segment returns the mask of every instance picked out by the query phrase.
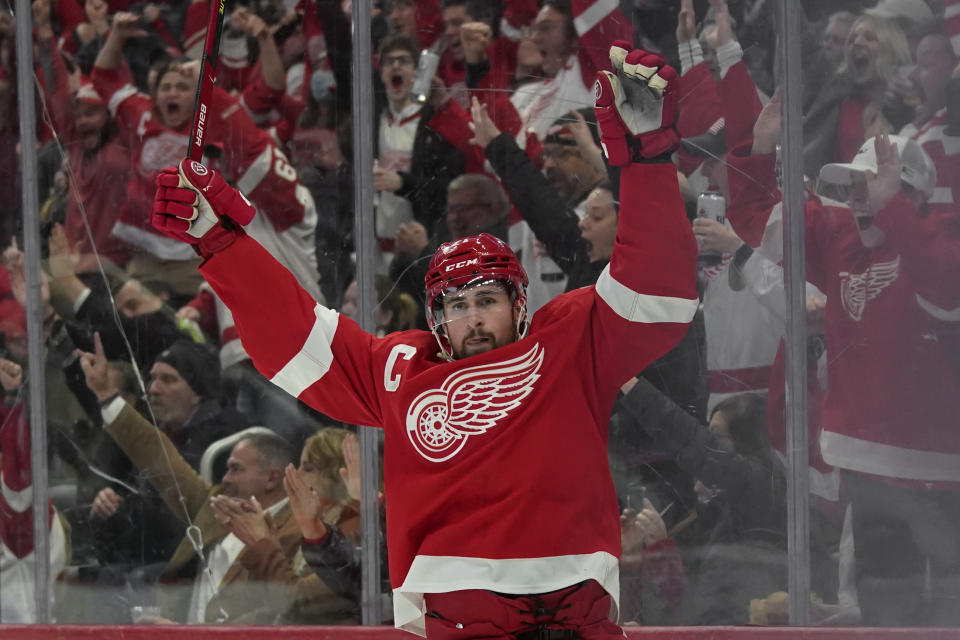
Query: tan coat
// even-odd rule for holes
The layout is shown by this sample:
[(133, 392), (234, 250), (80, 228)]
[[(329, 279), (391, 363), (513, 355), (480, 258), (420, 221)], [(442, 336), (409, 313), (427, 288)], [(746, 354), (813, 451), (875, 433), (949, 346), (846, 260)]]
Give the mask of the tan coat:
[[(128, 405), (105, 429), (136, 466), (143, 472), (174, 513), (186, 523), (192, 523), (161, 575), (161, 587), (158, 598), (164, 616), (178, 622), (187, 620), (194, 585), (201, 565), (191, 538), (198, 539), (205, 555), (229, 533), (214, 517), (209, 497), (221, 493), (220, 485), (210, 487), (195, 470), (182, 458), (169, 438)], [(288, 503), (273, 518), (277, 531), (277, 541), (265, 540), (244, 548), (224, 576), (219, 591), (206, 606), (205, 623), (269, 624), (278, 619), (289, 619), (292, 606), (291, 580), (287, 573), (276, 571), (282, 559), (291, 568), (299, 554), (302, 535)], [(296, 580), (296, 600), (321, 600), (335, 597), (314, 575), (312, 581)]]

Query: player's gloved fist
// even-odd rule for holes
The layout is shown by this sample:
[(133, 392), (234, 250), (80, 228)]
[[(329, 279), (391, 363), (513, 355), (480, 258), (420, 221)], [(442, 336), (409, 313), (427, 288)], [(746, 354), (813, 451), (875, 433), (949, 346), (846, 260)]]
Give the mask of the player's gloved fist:
[(676, 71), (659, 56), (640, 49), (633, 49), (629, 43), (618, 39), (610, 48), (610, 58), (615, 73), (598, 71), (595, 86), (595, 110), (605, 153), (611, 165), (621, 166), (644, 158), (655, 158), (671, 152), (680, 142), (675, 127), (679, 79)]
[(192, 245), (199, 255), (206, 258), (231, 245), (237, 237), (243, 234), (242, 226), (250, 222), (255, 214), (255, 209), (241, 193), (228, 185), (218, 173), (193, 160), (183, 159), (178, 167), (167, 167), (157, 177), (157, 190), (151, 217), (151, 224), (162, 233)]

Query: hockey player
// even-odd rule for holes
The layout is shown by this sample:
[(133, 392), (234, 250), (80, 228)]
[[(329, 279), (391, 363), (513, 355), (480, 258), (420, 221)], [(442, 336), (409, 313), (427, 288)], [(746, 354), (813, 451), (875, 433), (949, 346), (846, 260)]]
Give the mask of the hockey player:
[(558, 296), (530, 319), (525, 310), (526, 275), (505, 243), (485, 234), (443, 244), (434, 255), (426, 279), (429, 332), (406, 331), (375, 338), (335, 312), (315, 303), (241, 228), (253, 213), (246, 199), (205, 166), (186, 161), (161, 173), (151, 221), (159, 230), (194, 245), (205, 259), (200, 271), (233, 312), (242, 339), (260, 372), (291, 394), (339, 420), (383, 427), (388, 544), (396, 626), (430, 638), (623, 638), (622, 630), (609, 619), (618, 602), (620, 535), (617, 502), (607, 463), (606, 441), (609, 413), (621, 383), (679, 342), (698, 305), (694, 280), (695, 246), (669, 155), (679, 140), (673, 126), (677, 107), (676, 74), (661, 58), (618, 42), (610, 50), (616, 73), (600, 72), (596, 84), (596, 109), (609, 162), (622, 167), (620, 228), (609, 266), (593, 285)]

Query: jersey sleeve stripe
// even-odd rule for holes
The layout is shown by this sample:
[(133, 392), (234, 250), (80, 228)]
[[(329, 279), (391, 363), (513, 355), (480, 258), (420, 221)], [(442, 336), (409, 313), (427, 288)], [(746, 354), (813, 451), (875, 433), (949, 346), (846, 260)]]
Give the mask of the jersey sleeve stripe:
[(112, 117), (116, 117), (118, 108), (123, 101), (132, 96), (138, 93), (136, 88), (131, 84), (127, 84), (113, 93), (108, 102), (108, 109)]
[(580, 11), (574, 20), (574, 24), (576, 31), (579, 35), (583, 35), (595, 27), (614, 10), (619, 6), (618, 0), (596, 0)]
[(300, 351), (292, 358), (271, 378), (271, 382), (296, 397), (326, 374), (333, 362), (333, 356), (331, 346), (339, 319), (339, 313), (318, 304), (314, 310), (317, 319)]
[(689, 323), (695, 315), (699, 300), (643, 294), (634, 291), (613, 278), (608, 264), (599, 277), (596, 286), (597, 293), (618, 315), (631, 322), (652, 323), (666, 322), (673, 323)]
[(237, 188), (245, 194), (249, 194), (256, 188), (271, 169), (272, 162), (272, 145), (267, 145), (265, 149), (258, 155), (242, 175), (237, 181)]
[(4, 499), (13, 511), (17, 513), (23, 513), (32, 506), (33, 496), (33, 489), (32, 484), (27, 486), (20, 491), (8, 486), (5, 477), (0, 483), (2, 487), (2, 494)]
[(944, 309), (930, 302), (917, 294), (916, 299), (921, 308), (931, 316), (938, 320), (946, 322), (960, 322), (960, 308), (950, 309)]

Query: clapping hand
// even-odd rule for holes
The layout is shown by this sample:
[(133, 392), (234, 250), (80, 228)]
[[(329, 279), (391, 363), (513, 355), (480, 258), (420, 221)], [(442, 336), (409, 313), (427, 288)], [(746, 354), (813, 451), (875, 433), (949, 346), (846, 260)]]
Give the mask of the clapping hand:
[(343, 452), (346, 466), (338, 470), (347, 490), (349, 496), (355, 500), (360, 501), (362, 494), (362, 478), (359, 442), (357, 436), (351, 433), (345, 436), (343, 443)]
[(269, 514), (263, 508), (255, 497), (251, 497), (249, 501), (230, 497), (223, 494), (211, 497), (211, 505), (215, 517), (221, 525), (228, 529), (242, 542), (247, 545), (251, 545), (265, 538), (276, 537), (276, 528)]
[(316, 540), (325, 537), (327, 533), (327, 529), (321, 518), (322, 514), (322, 504), (320, 498), (312, 488), (308, 485), (299, 472), (291, 463), (285, 468), (284, 487), (290, 502), (293, 514), (299, 525), (304, 538)]

